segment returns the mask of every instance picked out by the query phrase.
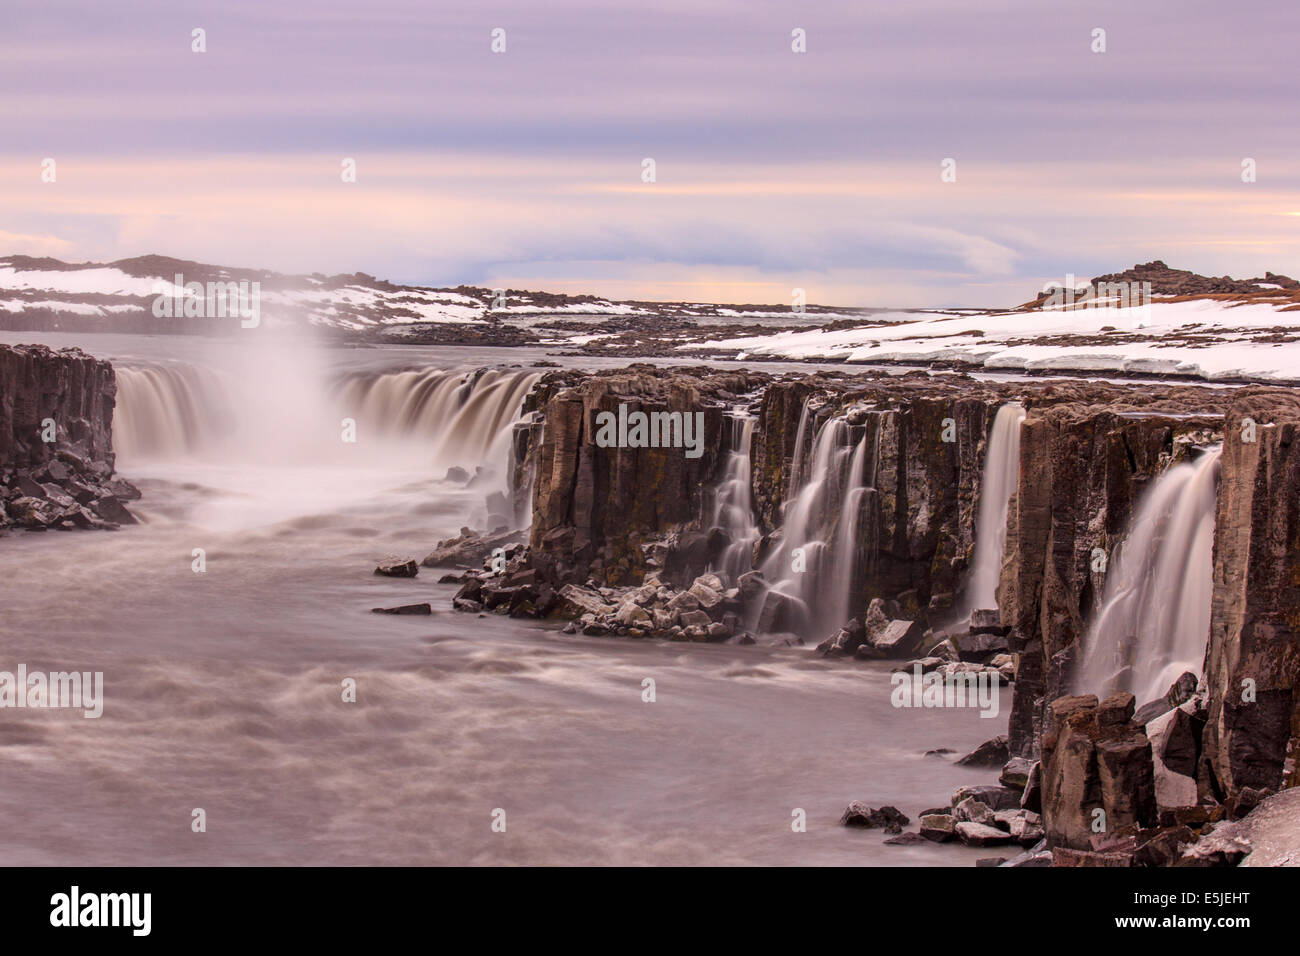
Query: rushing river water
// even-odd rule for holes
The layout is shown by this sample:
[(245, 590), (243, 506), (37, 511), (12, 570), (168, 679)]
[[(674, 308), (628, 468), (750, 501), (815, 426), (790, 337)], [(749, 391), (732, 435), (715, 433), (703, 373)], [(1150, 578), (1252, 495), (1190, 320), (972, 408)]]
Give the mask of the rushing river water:
[[(961, 753), (1004, 730), (1011, 696), (1003, 690), (999, 719), (981, 719), (977, 710), (892, 708), (888, 665), (826, 662), (807, 649), (675, 644), (562, 635), (554, 624), (456, 614), (436, 569), (406, 581), (373, 576), (374, 563), (388, 554), (418, 557), (483, 514), (485, 489), (442, 480), (453, 455), (418, 428), (372, 441), (341, 442), (329, 383), (346, 374), (390, 369), (528, 365), (545, 353), (486, 349), (364, 349), (251, 354), (236, 344), (176, 338), (7, 334), (0, 340), (76, 344), (130, 368), (181, 360), (230, 378), (235, 428), (193, 450), (168, 444), (118, 460), (119, 471), (145, 492), (133, 508), (143, 522), (115, 533), (13, 533), (0, 540), (0, 669), (103, 671), (106, 697), (101, 719), (66, 710), (0, 710), (0, 817), (7, 823), (0, 864), (968, 864), (990, 852), (951, 846), (888, 847), (881, 832), (842, 829), (836, 821), (850, 799), (897, 806), (914, 819), (961, 785), (994, 782), (990, 771), (964, 769), (924, 751), (945, 746)], [(430, 618), (377, 615), (370, 608), (427, 601), (436, 609)], [(791, 832), (793, 809), (807, 811), (807, 833)], [(357, 702), (341, 701), (344, 678), (357, 681)], [(206, 833), (190, 829), (195, 807), (206, 813)], [(506, 833), (491, 829), (494, 809), (506, 810)], [(643, 679), (656, 681), (656, 701), (642, 702)], [(192, 570), (194, 549), (203, 549), (206, 571)]]

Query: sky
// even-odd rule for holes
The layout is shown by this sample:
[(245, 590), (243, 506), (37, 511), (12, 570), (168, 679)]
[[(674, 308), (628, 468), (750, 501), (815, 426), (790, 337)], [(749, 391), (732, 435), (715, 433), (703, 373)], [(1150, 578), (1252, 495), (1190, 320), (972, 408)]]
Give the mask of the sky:
[[(1300, 73), (1295, 64), (1300, 4), (1254, 0), (980, 0), (777, 2), (766, 0), (528, 0), (313, 2), (142, 0), (10, 3), (0, 35), (0, 252), (100, 261), (153, 253), (226, 265), (300, 272), (364, 272), (399, 282), (536, 289), (637, 299), (788, 303), (798, 287), (812, 303), (846, 306), (1009, 306), (1029, 299), (1044, 283), (1120, 270), (1153, 259), (1212, 275), (1300, 274)], [(207, 52), (192, 51), (194, 29), (203, 29)], [(355, 160), (356, 182), (343, 182), (343, 161)], [(504, 30), (505, 52), (492, 52), (493, 30)], [(1243, 161), (1254, 160), (1255, 182), (1243, 182)], [(806, 53), (792, 50), (796, 28), (806, 37)], [(654, 182), (643, 182), (644, 160), (654, 160)]]

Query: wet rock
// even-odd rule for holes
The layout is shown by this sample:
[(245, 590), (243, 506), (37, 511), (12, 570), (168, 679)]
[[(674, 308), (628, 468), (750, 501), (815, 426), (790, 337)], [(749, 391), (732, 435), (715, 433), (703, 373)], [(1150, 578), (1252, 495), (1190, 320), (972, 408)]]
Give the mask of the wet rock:
[(916, 621), (895, 620), (886, 625), (884, 629), (871, 640), (872, 648), (890, 657), (902, 657), (916, 653), (924, 633), (923, 627)]
[(990, 826), (994, 825), (994, 811), (987, 805), (972, 797), (961, 801), (954, 806), (952, 815), (957, 822), (971, 822)]
[(884, 806), (880, 808), (873, 808), (861, 801), (852, 801), (846, 809), (839, 822), (844, 826), (866, 828), (882, 828), (890, 826), (905, 826), (911, 821), (893, 806)]
[(504, 553), (521, 545), (521, 532), (508, 531), (488, 534), (481, 534), (468, 528), (462, 528), (459, 537), (438, 541), (436, 548), (425, 557), (421, 563), (425, 567), (481, 567), (497, 554), (500, 549), (502, 559), (513, 555)]
[(955, 808), (959, 803), (972, 797), (994, 810), (1006, 810), (1020, 808), (1020, 795), (1017, 791), (998, 786), (979, 785), (981, 786), (967, 786), (956, 789), (952, 797), (952, 804)]
[[(1092, 695), (1059, 698), (1050, 707), (1052, 727), (1042, 740), (1042, 804), (1046, 832), (1053, 847), (1089, 848), (1097, 809), (1103, 811), (1107, 833), (1112, 833), (1131, 824), (1151, 827), (1157, 821), (1151, 743), (1137, 725), (1117, 722), (1119, 716), (1132, 713), (1133, 695), (1114, 695), (1101, 704)], [(1106, 714), (1107, 723), (1102, 723), (1101, 714)]]
[(1053, 863), (1052, 851), (1046, 848), (1045, 840), (1016, 856), (1010, 858), (1002, 866), (1016, 868), (1025, 867), (1033, 868), (1040, 867), (1051, 867)]
[(1155, 832), (1145, 830), (1133, 857), (1134, 865), (1150, 867), (1162, 867), (1174, 865), (1180, 858), (1184, 848), (1197, 840), (1196, 834), (1185, 825), (1169, 828), (1163, 828)]
[(1177, 865), (1202, 867), (1243, 865), (1249, 867), (1293, 866), (1300, 857), (1300, 789), (1291, 788), (1266, 797), (1259, 802), (1252, 811), (1240, 820), (1219, 822), (1212, 831), (1185, 850)]
[(380, 561), (373, 573), (377, 575), (401, 578), (415, 578), (418, 574), (419, 566), (414, 559), (405, 559), (392, 557)]
[(919, 844), (924, 844), (929, 842), (926, 838), (919, 833), (912, 831), (908, 831), (888, 838), (883, 841), (883, 845), (898, 846), (905, 846)]
[(1042, 785), (1041, 766), (1040, 762), (1036, 761), (1032, 765), (1021, 797), (1021, 806), (1025, 809), (1042, 814)]
[(1006, 735), (1001, 735), (985, 742), (970, 753), (955, 762), (960, 766), (983, 767), (997, 767), (1006, 764), (1009, 758)]
[(1059, 846), (1054, 846), (1052, 852), (1053, 867), (1122, 868), (1133, 866), (1133, 853), (1110, 853), (1082, 850)]
[(1195, 674), (1186, 671), (1174, 683), (1163, 697), (1155, 701), (1148, 702), (1139, 709), (1133, 718), (1135, 723), (1146, 725), (1158, 717), (1190, 700), (1196, 692), (1198, 682)]
[(920, 834), (923, 838), (935, 842), (945, 842), (956, 838), (956, 826), (957, 820), (950, 814), (929, 814), (920, 817)]
[(801, 608), (797, 600), (775, 591), (768, 591), (764, 596), (757, 622), (757, 629), (764, 633), (773, 633), (788, 630), (797, 625), (801, 618)]
[(615, 610), (613, 606), (609, 605), (598, 592), (577, 585), (569, 584), (562, 587), (557, 593), (557, 612), (563, 617), (576, 617), (586, 614), (602, 615), (611, 613)]
[(972, 635), (992, 635), (1005, 636), (1010, 629), (1002, 624), (1000, 613), (997, 608), (991, 609), (979, 609), (972, 611), (969, 622), (969, 630)]
[(956, 836), (965, 845), (975, 847), (985, 847), (1003, 845), (1012, 842), (1010, 834), (994, 827), (974, 822), (958, 822), (955, 826)]
[(432, 610), (431, 605), (427, 603), (417, 603), (385, 608), (373, 608), (371, 613), (377, 613), (397, 615), (432, 615)]
[(1008, 760), (1003, 767), (998, 781), (1005, 787), (1023, 792), (1026, 788), (1033, 765), (1029, 760), (1019, 757), (1015, 757)]

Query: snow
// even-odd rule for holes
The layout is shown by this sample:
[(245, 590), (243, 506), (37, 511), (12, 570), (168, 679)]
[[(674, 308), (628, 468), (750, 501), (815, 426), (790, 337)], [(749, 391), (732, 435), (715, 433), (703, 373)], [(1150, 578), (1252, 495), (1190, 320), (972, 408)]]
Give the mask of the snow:
[(96, 294), (138, 296), (154, 296), (165, 288), (172, 295), (172, 282), (151, 277), (132, 277), (117, 269), (106, 267), (60, 271), (20, 271), (10, 267), (0, 267), (0, 288), (12, 290), (32, 290), (68, 294)]
[[(1175, 302), (1157, 302), (1145, 308), (1089, 308), (1070, 311), (942, 314), (919, 319), (911, 313), (881, 313), (872, 319), (900, 324), (830, 331), (818, 328), (681, 345), (680, 349), (706, 348), (772, 358), (844, 361), (855, 363), (910, 363), (959, 362), (992, 369), (1065, 370), (1185, 375), (1210, 379), (1245, 378), (1288, 381), (1300, 379), (1300, 311), (1283, 311), (1266, 304), (1236, 304), (1219, 300), (1200, 299)], [(1278, 330), (1294, 333), (1299, 341), (1281, 343), (1257, 341), (1253, 337)], [(1093, 340), (1084, 345), (1055, 340), (1080, 336)], [(1115, 344), (1104, 342), (1110, 329)]]

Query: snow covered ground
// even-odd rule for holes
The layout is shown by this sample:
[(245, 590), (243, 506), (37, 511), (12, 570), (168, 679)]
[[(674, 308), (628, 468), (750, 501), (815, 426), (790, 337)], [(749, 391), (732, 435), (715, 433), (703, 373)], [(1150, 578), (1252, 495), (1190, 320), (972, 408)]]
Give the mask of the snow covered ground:
[(1137, 308), (1079, 308), (1068, 311), (1023, 311), (996, 313), (889, 313), (873, 317), (886, 324), (839, 330), (811, 329), (729, 339), (713, 339), (677, 346), (682, 350), (714, 349), (730, 358), (755, 357), (869, 363), (959, 363), (995, 370), (1068, 370), (1180, 375), (1209, 379), (1248, 379), (1268, 381), (1300, 381), (1300, 313), (1272, 304), (1209, 298), (1164, 302)]

